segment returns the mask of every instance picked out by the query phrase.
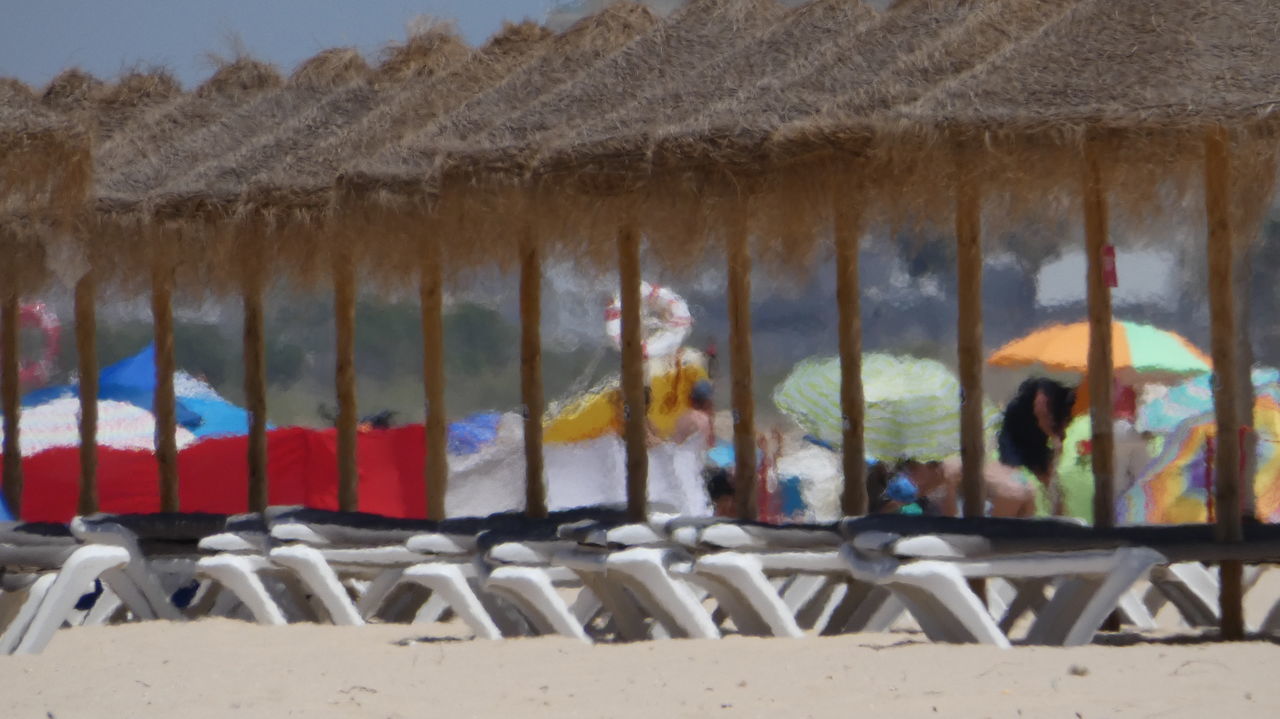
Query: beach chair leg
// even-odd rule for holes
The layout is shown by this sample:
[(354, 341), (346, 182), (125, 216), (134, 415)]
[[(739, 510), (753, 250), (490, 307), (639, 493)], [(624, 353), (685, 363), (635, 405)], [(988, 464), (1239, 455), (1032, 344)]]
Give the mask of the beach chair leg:
[(4, 582), (0, 589), (0, 633), (5, 630), (18, 614), (30, 595), (31, 588), (41, 575), (37, 574), (12, 574), (0, 575), (0, 579)]
[(605, 577), (603, 572), (577, 571), (578, 575), (582, 581), (586, 590), (591, 592), (600, 602), (608, 613), (611, 625), (619, 638), (625, 641), (638, 641), (650, 637), (650, 627), (645, 613), (635, 598), (622, 587)]
[(652, 614), (666, 625), (671, 635), (687, 638), (720, 638), (719, 630), (688, 584), (673, 578), (666, 567), (664, 550), (643, 547), (639, 547), (612, 553), (608, 558), (607, 567), (610, 572), (616, 572), (626, 578), (628, 587), (642, 603), (647, 603)]
[(582, 624), (574, 617), (565, 601), (558, 593), (545, 572), (531, 567), (504, 566), (493, 569), (486, 582), (486, 589), (500, 593), (522, 610), (528, 619), (544, 634), (557, 634), (586, 642), (590, 641), (585, 632)]
[(504, 636), (458, 566), (444, 563), (415, 565), (403, 571), (402, 581), (417, 583), (431, 590), (433, 596), (439, 596), (468, 626), (477, 638), (492, 640), (500, 639)]
[(1151, 631), (1158, 628), (1154, 618), (1147, 609), (1136, 588), (1131, 588), (1122, 595), (1116, 609), (1123, 623), (1130, 625), (1141, 631)]
[(13, 610), (0, 637), (0, 655), (12, 654), (18, 646), (58, 575), (50, 573), (37, 576), (33, 582), (24, 588), (5, 593)]
[(830, 577), (816, 574), (797, 575), (780, 596), (801, 629), (812, 629), (825, 600), (830, 596), (832, 582)]
[(423, 603), (415, 614), (412, 619), (412, 624), (418, 624), (433, 623), (442, 620), (445, 615), (449, 610), (448, 602), (441, 596), (428, 590), (427, 600)]
[(356, 607), (361, 617), (367, 620), (375, 616), (393, 588), (399, 584), (403, 573), (402, 569), (395, 568), (380, 572), (368, 585), (356, 603)]
[(851, 579), (846, 581), (846, 587), (843, 595), (831, 610), (820, 631), (821, 636), (831, 636), (848, 633), (885, 631), (907, 609), (889, 588)]
[(40, 604), (25, 633), (13, 653), (18, 654), (36, 654), (43, 650), (80, 597), (82, 587), (96, 579), (109, 569), (125, 566), (129, 561), (129, 554), (124, 548), (102, 545), (86, 545), (75, 550), (67, 559)]
[(268, 592), (259, 574), (265, 563), (262, 559), (228, 554), (221, 554), (211, 557), (202, 558), (198, 563), (198, 569), (202, 574), (220, 585), (224, 593), (229, 592), (245, 606), (257, 624), (270, 626), (286, 625), (287, 621), (281, 609)]
[[(391, 590), (385, 593), (385, 598), (373, 609), (371, 614), (364, 615), (367, 621), (373, 617), (386, 622), (399, 623), (410, 623), (431, 596), (430, 590), (416, 583), (401, 582)], [(397, 577), (402, 576), (402, 571), (397, 571)]]
[(93, 606), (86, 614), (83, 624), (85, 626), (101, 626), (118, 620), (123, 613), (124, 603), (110, 586), (104, 584), (102, 593), (95, 602)]
[(1197, 562), (1187, 562), (1154, 568), (1151, 574), (1151, 582), (1178, 610), (1184, 621), (1192, 627), (1215, 627), (1219, 623), (1218, 600), (1218, 581), (1209, 568)]
[(1271, 636), (1280, 635), (1280, 601), (1277, 601), (1270, 609), (1261, 624), (1258, 631), (1263, 634)]
[(1076, 577), (1062, 583), (1030, 629), (1027, 638), (1028, 643), (1061, 646), (1078, 646), (1088, 643), (1105, 620), (1116, 608), (1121, 596), (1163, 559), (1158, 553), (1148, 549), (1133, 548), (1115, 550), (1112, 569), (1105, 574)]
[(365, 624), (353, 602), (336, 574), (318, 550), (304, 545), (290, 545), (272, 549), (269, 556), (274, 563), (292, 570), (305, 587), (318, 599), (334, 624), (342, 626), (359, 626)]
[(899, 567), (893, 574), (883, 580), (883, 584), (895, 593), (931, 640), (953, 643), (983, 643), (1005, 648), (1009, 646), (1008, 638), (1001, 632), (986, 608), (970, 588), (965, 577), (955, 566), (944, 562), (922, 561)]
[(695, 575), (712, 579), (706, 586), (731, 615), (740, 633), (753, 635), (798, 638), (805, 635), (796, 622), (792, 611), (765, 576), (760, 560), (753, 556), (731, 552), (722, 552), (701, 558), (694, 566)]
[(1019, 619), (1028, 612), (1039, 613), (1049, 601), (1046, 595), (1046, 590), (1050, 584), (1050, 580), (1042, 578), (1031, 578), (1029, 579), (1013, 579), (1007, 580), (1016, 592), (1003, 614), (992, 613), (1000, 618), (998, 625), (1001, 631), (1007, 635)]
[(569, 606), (570, 612), (578, 623), (584, 626), (597, 617), (604, 609), (602, 602), (589, 588), (583, 586)]
[(1169, 601), (1167, 596), (1154, 582), (1147, 587), (1142, 596), (1142, 601), (1148, 613), (1154, 617)]

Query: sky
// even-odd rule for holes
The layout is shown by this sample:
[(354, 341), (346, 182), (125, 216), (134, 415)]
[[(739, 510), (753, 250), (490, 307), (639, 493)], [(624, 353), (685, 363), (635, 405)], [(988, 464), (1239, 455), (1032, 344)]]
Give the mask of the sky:
[(5, 0), (4, 22), (0, 24), (0, 76), (12, 76), (39, 88), (65, 68), (76, 66), (107, 80), (132, 67), (160, 65), (172, 71), (185, 86), (193, 87), (213, 71), (209, 54), (232, 55), (238, 43), (256, 57), (276, 64), (286, 72), (323, 48), (354, 45), (372, 59), (385, 44), (405, 39), (408, 22), (419, 15), (454, 20), (467, 41), (478, 45), (499, 28), (504, 19), (544, 19), (554, 0)]

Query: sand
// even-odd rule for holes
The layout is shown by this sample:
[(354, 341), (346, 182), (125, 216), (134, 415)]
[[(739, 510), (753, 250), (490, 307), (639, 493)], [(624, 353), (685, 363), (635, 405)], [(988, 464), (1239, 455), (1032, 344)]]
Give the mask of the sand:
[[(461, 639), (456, 623), (419, 626), (378, 624), (354, 628), (308, 625), (266, 628), (226, 619), (207, 619), (183, 624), (156, 622), (62, 630), (39, 657), (0, 657), (0, 687), (5, 717), (76, 719), (83, 717), (543, 717), (909, 717), (1221, 717), (1270, 716), (1280, 709), (1280, 692), (1275, 687), (1280, 648), (1270, 640), (1221, 645), (1188, 630), (1149, 635), (1103, 635), (1091, 646), (1073, 648), (948, 646), (932, 644), (913, 631), (793, 640), (728, 637), (719, 641), (673, 640), (591, 646), (560, 638), (517, 639), (495, 642)], [(1280, 594), (1280, 572), (1270, 572), (1250, 595), (1249, 620), (1255, 623)], [(1175, 625), (1176, 616), (1166, 608), (1161, 624)]]

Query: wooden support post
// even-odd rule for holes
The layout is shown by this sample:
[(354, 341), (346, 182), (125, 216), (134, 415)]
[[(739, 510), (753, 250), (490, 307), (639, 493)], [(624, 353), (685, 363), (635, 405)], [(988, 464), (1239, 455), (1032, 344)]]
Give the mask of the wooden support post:
[(2, 403), (4, 437), (3, 446), (3, 490), (5, 503), (15, 517), (20, 517), (23, 485), (22, 460), (19, 441), (20, 426), (19, 317), (19, 297), (15, 282), (10, 281), (2, 290), (4, 294), (0, 299), (0, 372), (0, 395)]
[(621, 313), (621, 388), (624, 423), (628, 515), (632, 521), (644, 521), (647, 515), (647, 483), (648, 461), (646, 435), (647, 415), (645, 397), (644, 355), (641, 332), (641, 307), (640, 236), (636, 228), (628, 223), (620, 229), (618, 241)]
[(98, 512), (99, 500), (97, 481), (98, 450), (97, 441), (99, 372), (96, 348), (96, 280), (91, 270), (78, 280), (75, 286), (74, 299), (75, 334), (78, 359), (80, 413), (79, 424), (80, 445), (79, 449), (80, 471), (77, 512), (80, 516)]
[(757, 518), (756, 493), (757, 454), (755, 441), (751, 323), (751, 260), (748, 247), (749, 234), (745, 203), (729, 218), (727, 232), (729, 329), (732, 387), (731, 399), (734, 422), (735, 480), (735, 499), (737, 515), (740, 519), (753, 520)]
[(335, 378), (337, 401), (338, 502), (340, 511), (357, 511), (358, 505), (357, 437), (358, 425), (355, 367), (355, 330), (356, 296), (354, 262), (348, 247), (335, 248), (332, 272), (333, 276), (336, 341), (336, 355)]
[(540, 334), (541, 312), (541, 253), (538, 239), (532, 227), (526, 227), (520, 239), (520, 286), (521, 340), (521, 391), (524, 419), (524, 439), (526, 470), (526, 515), (538, 518), (547, 516), (546, 487), (544, 472), (542, 419), (545, 409)]
[(151, 300), (154, 332), (156, 384), (154, 394), (154, 410), (156, 425), (156, 453), (159, 472), (160, 510), (164, 512), (179, 512), (179, 484), (176, 435), (177, 430), (174, 373), (176, 369), (172, 307), (172, 294), (174, 282), (174, 270), (172, 250), (168, 245), (174, 238), (160, 238), (159, 242), (153, 243), (152, 286)]
[(1091, 447), (1094, 482), (1094, 526), (1105, 528), (1115, 526), (1114, 492), (1114, 465), (1115, 451), (1113, 421), (1113, 393), (1114, 371), (1111, 291), (1106, 278), (1104, 253), (1108, 244), (1109, 222), (1107, 194), (1097, 148), (1090, 143), (1085, 150), (1083, 179), (1084, 221), (1086, 238), (1088, 311), (1090, 330), (1087, 382), (1089, 393), (1092, 433)]
[(859, 265), (860, 238), (862, 229), (860, 213), (848, 205), (849, 198), (836, 195), (834, 199), (834, 236), (836, 248), (836, 267), (839, 345), (841, 373), (841, 404), (843, 419), (843, 434), (842, 451), (844, 483), (841, 501), (842, 513), (847, 516), (865, 515), (868, 509), (865, 467), (864, 420), (865, 406), (861, 372), (861, 331)]
[(981, 198), (976, 178), (964, 172), (964, 177), (956, 188), (955, 230), (957, 239), (958, 309), (957, 344), (961, 394), (960, 429), (963, 511), (965, 517), (982, 517), (985, 507), (985, 492), (983, 475), (984, 451), (983, 382), (982, 272), (983, 268), (981, 241)]
[[(1225, 542), (1239, 542), (1243, 540), (1240, 485), (1240, 453), (1237, 363), (1236, 356), (1238, 340), (1234, 304), (1233, 269), (1233, 239), (1230, 208), (1230, 138), (1225, 128), (1215, 127), (1207, 133), (1205, 144), (1205, 197), (1208, 226), (1207, 240), (1209, 293), (1214, 371), (1214, 400), (1216, 424), (1215, 503), (1217, 510), (1217, 540)], [(1239, 562), (1222, 562), (1220, 573), (1221, 638), (1228, 640), (1242, 640), (1244, 635), (1241, 571)]]
[(443, 307), (443, 274), (442, 249), (439, 236), (429, 235), (423, 238), (420, 273), (420, 296), (423, 348), (423, 373), (426, 407), (425, 431), (426, 437), (425, 488), (427, 518), (439, 521), (447, 516), (446, 502), (448, 478), (447, 445), (447, 425), (445, 391)]
[(250, 267), (243, 286), (243, 336), (244, 388), (249, 421), (247, 460), (249, 472), (247, 505), (249, 512), (263, 511), (269, 503), (268, 455), (266, 431), (267, 421), (265, 338), (265, 324), (263, 303), (264, 277), (259, 267)]

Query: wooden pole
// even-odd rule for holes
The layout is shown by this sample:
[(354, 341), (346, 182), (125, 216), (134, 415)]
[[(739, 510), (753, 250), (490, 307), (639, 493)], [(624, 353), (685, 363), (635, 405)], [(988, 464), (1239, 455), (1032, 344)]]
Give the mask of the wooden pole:
[(174, 373), (176, 368), (172, 308), (172, 293), (174, 281), (174, 271), (171, 249), (165, 246), (171, 239), (161, 238), (153, 247), (157, 255), (153, 258), (152, 273), (152, 294), (151, 299), (154, 331), (156, 384), (154, 395), (154, 410), (156, 421), (156, 453), (159, 470), (160, 506), (162, 512), (179, 512), (179, 484), (176, 436), (177, 427)]
[[(1215, 504), (1217, 508), (1217, 540), (1225, 542), (1243, 541), (1239, 466), (1240, 455), (1237, 364), (1236, 355), (1238, 340), (1234, 305), (1233, 266), (1233, 241), (1230, 212), (1230, 162), (1229, 137), (1225, 128), (1215, 127), (1206, 134), (1205, 197), (1208, 226), (1207, 242), (1209, 294), (1212, 337), (1212, 356), (1215, 374), (1214, 399), (1216, 425)], [(1228, 561), (1220, 565), (1221, 638), (1228, 640), (1241, 640), (1244, 636), (1241, 573), (1241, 563)]]
[(640, 240), (639, 233), (633, 225), (627, 224), (620, 229), (618, 241), (621, 312), (621, 388), (624, 420), (628, 515), (632, 521), (644, 521), (647, 515), (647, 485), (648, 457), (647, 453), (644, 360), (641, 332), (641, 304)]
[(420, 273), (420, 297), (423, 345), (423, 372), (426, 407), (426, 453), (425, 476), (427, 517), (434, 520), (442, 520), (447, 516), (446, 501), (448, 477), (444, 355), (442, 250), (438, 236), (429, 235), (423, 238)]
[(843, 433), (842, 454), (844, 482), (841, 504), (845, 516), (865, 515), (869, 509), (865, 477), (864, 418), (865, 406), (861, 372), (861, 333), (859, 260), (861, 221), (859, 213), (847, 204), (848, 198), (836, 197), (834, 204), (834, 233), (836, 248), (836, 267), (839, 345), (841, 372), (841, 404), (843, 419)]
[(545, 410), (540, 333), (541, 313), (541, 254), (538, 239), (532, 227), (526, 227), (520, 239), (520, 258), (521, 366), (521, 390), (524, 413), (524, 439), (526, 470), (526, 514), (531, 517), (543, 517), (547, 516), (546, 487), (544, 473), (542, 418)]
[[(1255, 427), (1253, 415), (1257, 396), (1252, 380), (1252, 370), (1255, 360), (1251, 330), (1253, 304), (1250, 289), (1253, 263), (1257, 261), (1257, 243), (1259, 239), (1253, 228), (1249, 228), (1248, 242), (1233, 253), (1235, 288), (1235, 306), (1238, 324), (1237, 379), (1239, 390), (1237, 401), (1238, 422), (1242, 425), (1240, 451), (1242, 456), (1240, 485), (1242, 512), (1243, 517), (1256, 517), (1255, 479), (1257, 472), (1257, 452), (1259, 437)], [(1237, 235), (1242, 228), (1235, 228)]]
[(748, 249), (748, 229), (745, 204), (729, 220), (727, 229), (729, 341), (730, 345), (732, 388), (731, 398), (734, 423), (735, 479), (735, 499), (737, 514), (740, 519), (754, 520), (757, 516), (756, 499), (756, 480), (757, 455), (755, 441), (750, 299), (751, 295), (751, 260)]
[(336, 347), (335, 383), (338, 406), (337, 431), (338, 471), (339, 475), (338, 502), (340, 511), (356, 511), (358, 507), (357, 434), (358, 427), (354, 345), (356, 300), (354, 264), (350, 251), (346, 248), (338, 248), (334, 255), (332, 272), (333, 276)]
[(20, 517), (23, 486), (22, 460), (19, 442), (20, 409), (19, 334), (19, 296), (15, 283), (10, 283), (0, 301), (0, 376), (0, 395), (2, 402), (4, 436), (3, 447), (3, 488), (5, 503), (15, 517)]
[(249, 426), (247, 459), (249, 474), (247, 505), (250, 512), (262, 512), (269, 504), (267, 429), (267, 389), (265, 347), (265, 324), (263, 302), (263, 276), (257, 268), (248, 268), (243, 290), (243, 335), (244, 389), (250, 422)]
[(79, 449), (80, 473), (77, 512), (80, 516), (98, 512), (99, 500), (97, 481), (98, 450), (97, 444), (99, 373), (96, 346), (96, 279), (90, 270), (76, 282), (74, 294), (75, 334), (78, 359), (80, 416), (79, 421), (80, 445)]
[(1090, 333), (1087, 382), (1089, 388), (1092, 435), (1091, 444), (1094, 485), (1094, 526), (1108, 528), (1115, 524), (1114, 491), (1114, 460), (1115, 456), (1113, 406), (1114, 363), (1112, 341), (1112, 314), (1111, 291), (1106, 279), (1104, 254), (1108, 241), (1109, 227), (1108, 202), (1097, 148), (1090, 143), (1085, 150), (1083, 189), (1087, 263), (1087, 290)]
[(983, 336), (981, 300), (982, 292), (981, 201), (976, 178), (966, 173), (957, 187), (955, 221), (957, 244), (958, 306), (957, 346), (961, 390), (960, 435), (961, 448), (963, 512), (966, 517), (982, 517), (985, 509), (983, 466), (985, 460), (983, 404)]

